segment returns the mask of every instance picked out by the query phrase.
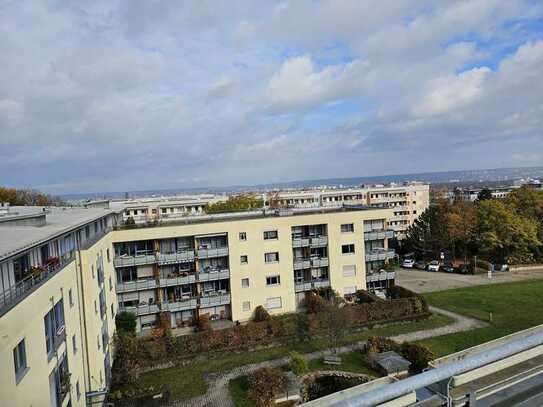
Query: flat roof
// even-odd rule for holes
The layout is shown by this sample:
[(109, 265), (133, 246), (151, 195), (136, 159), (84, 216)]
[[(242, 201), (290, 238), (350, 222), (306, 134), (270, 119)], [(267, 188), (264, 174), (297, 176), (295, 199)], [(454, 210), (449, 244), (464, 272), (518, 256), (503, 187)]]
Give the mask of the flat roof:
[(23, 215), (46, 214), (46, 223), (42, 226), (0, 226), (0, 260), (10, 257), (21, 251), (44, 242), (52, 238), (70, 231), (109, 214), (118, 212), (116, 210), (99, 208), (67, 207), (40, 207), (34, 206), (30, 207), (16, 206), (10, 208), (10, 215), (1, 218), (7, 219)]

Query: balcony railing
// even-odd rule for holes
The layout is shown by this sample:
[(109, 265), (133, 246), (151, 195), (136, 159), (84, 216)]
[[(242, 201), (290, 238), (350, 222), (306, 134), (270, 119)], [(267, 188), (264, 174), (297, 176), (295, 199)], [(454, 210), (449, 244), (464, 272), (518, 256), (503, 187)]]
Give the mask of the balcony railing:
[(394, 280), (395, 278), (395, 272), (390, 272), (382, 271), (384, 272), (380, 272), (366, 275), (366, 281), (369, 282), (373, 282), (387, 280)]
[(390, 239), (394, 237), (394, 231), (392, 230), (380, 230), (378, 231), (373, 231), (365, 232), (364, 235), (364, 239), (365, 241), (378, 240)]
[(71, 263), (75, 257), (63, 260), (56, 264), (47, 265), (40, 274), (33, 274), (20, 281), (13, 286), (6, 289), (4, 292), (0, 293), (0, 317), (21, 301), (28, 295), (49, 279)]
[(328, 258), (322, 257), (313, 257), (311, 258), (307, 258), (295, 259), (294, 262), (294, 269), (297, 270), (309, 268), (314, 267), (325, 267), (329, 265), (329, 261)]
[(152, 289), (156, 288), (157, 284), (155, 279), (147, 279), (145, 280), (139, 280), (121, 283), (117, 283), (116, 288), (117, 293), (119, 293), (131, 291), (135, 291)]
[(114, 258), (114, 267), (126, 267), (142, 265), (146, 265), (153, 264), (157, 262), (157, 256), (154, 254), (145, 254), (141, 255), (130, 256), (126, 255), (118, 256)]
[(295, 285), (295, 292), (299, 292), (308, 291), (324, 287), (329, 287), (330, 283), (329, 279), (324, 279), (320, 280), (316, 280), (308, 281), (296, 282)]
[(306, 237), (292, 237), (292, 248), (307, 247), (322, 247), (328, 245), (328, 237), (324, 235), (318, 235), (320, 236)]
[(228, 254), (228, 248), (226, 245), (225, 247), (215, 248), (199, 248), (197, 251), (197, 255), (199, 259), (227, 256)]
[(390, 250), (383, 249), (379, 250), (376, 250), (366, 253), (365, 257), (365, 261), (375, 261), (393, 259), (396, 255), (394, 250)]
[(190, 273), (186, 275), (173, 276), (164, 278), (160, 278), (160, 286), (162, 287), (179, 285), (195, 283), (196, 281), (196, 273)]
[(230, 277), (230, 273), (228, 269), (211, 269), (211, 270), (199, 272), (197, 276), (198, 281), (204, 282), (207, 281), (211, 281), (223, 279), (229, 279)]
[(231, 299), (230, 298), (230, 293), (217, 293), (219, 292), (211, 294), (205, 294), (199, 298), (199, 303), (201, 307), (207, 307), (212, 306), (225, 305), (230, 304)]
[(185, 250), (185, 251), (174, 253), (167, 253), (169, 254), (161, 253), (157, 253), (158, 263), (160, 265), (168, 265), (173, 264), (190, 262), (194, 261), (195, 256), (194, 255), (194, 250)]
[(172, 301), (164, 302), (160, 305), (163, 311), (168, 311), (172, 312), (179, 311), (194, 309), (197, 307), (197, 297), (189, 297), (184, 299), (182, 298)]
[(120, 311), (132, 312), (133, 313), (139, 316), (141, 315), (145, 315), (157, 313), (160, 311), (159, 305), (157, 304), (149, 304), (143, 305), (141, 304), (137, 306), (121, 307), (120, 306)]

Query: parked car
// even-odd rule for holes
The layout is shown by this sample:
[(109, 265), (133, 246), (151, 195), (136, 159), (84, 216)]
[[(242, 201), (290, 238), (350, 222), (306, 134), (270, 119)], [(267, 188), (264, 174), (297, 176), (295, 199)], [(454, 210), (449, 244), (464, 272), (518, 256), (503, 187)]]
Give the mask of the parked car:
[(432, 272), (436, 272), (440, 270), (440, 264), (438, 261), (434, 260), (430, 262), (429, 262), (427, 266), (427, 271)]
[(441, 270), (448, 273), (455, 273), (456, 271), (456, 270), (452, 263), (448, 262), (447, 262), (440, 266), (440, 268)]
[(456, 273), (463, 274), (472, 274), (469, 264), (462, 264), (456, 268)]
[(422, 260), (421, 260), (414, 262), (414, 268), (421, 270), (425, 270), (427, 265), (426, 266), (426, 262)]
[(412, 259), (407, 258), (406, 260), (405, 258), (402, 264), (402, 267), (405, 268), (413, 268), (415, 261)]
[(510, 267), (506, 264), (494, 264), (494, 269), (493, 267), (494, 272), (506, 272), (510, 271), (509, 268)]

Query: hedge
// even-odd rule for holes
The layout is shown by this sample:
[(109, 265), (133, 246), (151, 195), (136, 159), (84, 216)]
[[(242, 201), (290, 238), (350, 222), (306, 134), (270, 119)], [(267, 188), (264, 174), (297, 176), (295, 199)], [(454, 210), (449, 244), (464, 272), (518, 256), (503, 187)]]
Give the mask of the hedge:
[[(252, 321), (242, 325), (216, 331), (208, 330), (191, 335), (154, 338), (139, 338), (139, 350), (136, 355), (142, 365), (152, 366), (167, 361), (178, 360), (199, 354), (220, 351), (233, 351), (280, 342), (296, 340), (298, 328), (296, 314), (278, 316), (272, 316), (268, 320), (259, 322)], [(350, 328), (359, 328), (378, 323), (423, 317), (428, 315), (428, 308), (424, 300), (419, 296), (400, 287), (395, 289), (394, 295), (403, 298), (376, 301), (369, 303), (345, 305), (342, 309), (347, 313)], [(318, 312), (306, 315), (309, 331), (312, 335), (318, 335), (326, 329), (325, 323)]]

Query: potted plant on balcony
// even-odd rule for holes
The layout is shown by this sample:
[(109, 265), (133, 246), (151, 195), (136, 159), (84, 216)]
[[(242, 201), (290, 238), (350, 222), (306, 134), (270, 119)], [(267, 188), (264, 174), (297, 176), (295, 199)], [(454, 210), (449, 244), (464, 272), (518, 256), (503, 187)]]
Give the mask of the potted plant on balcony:
[(41, 266), (32, 266), (30, 270), (30, 275), (34, 277), (35, 278), (39, 277), (41, 274), (45, 272), (45, 267)]
[(59, 382), (59, 392), (62, 400), (69, 393), (71, 389), (71, 385), (70, 380), (71, 374), (66, 370), (62, 369), (60, 373)]
[(52, 256), (47, 259), (46, 264), (47, 267), (52, 268), (56, 267), (59, 263), (59, 258), (55, 256)]

